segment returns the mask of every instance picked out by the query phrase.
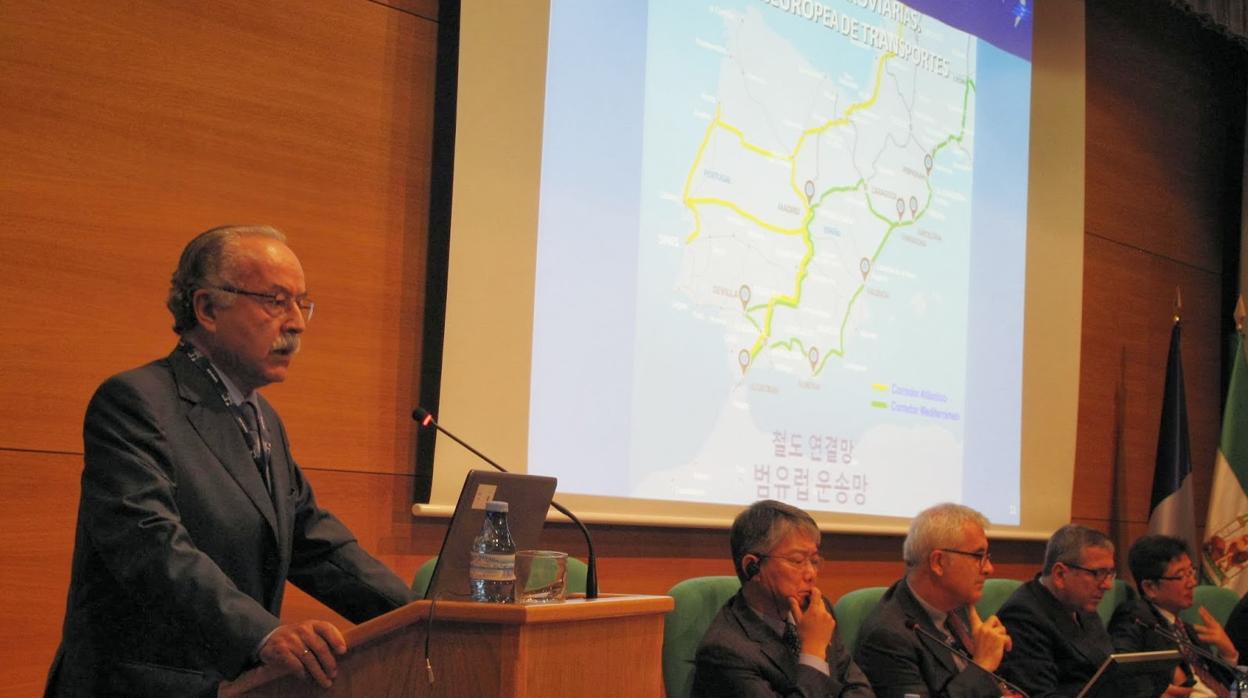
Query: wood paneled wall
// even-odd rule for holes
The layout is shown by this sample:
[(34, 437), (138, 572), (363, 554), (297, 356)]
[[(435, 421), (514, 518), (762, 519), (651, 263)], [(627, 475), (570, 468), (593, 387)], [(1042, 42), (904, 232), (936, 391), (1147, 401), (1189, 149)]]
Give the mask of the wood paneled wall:
[[(68, 578), (81, 458), (80, 419), (91, 390), (107, 375), (154, 358), (174, 345), (162, 297), (180, 247), (197, 231), (225, 222), (269, 222), (287, 231), (304, 264), (319, 309), (288, 383), (265, 389), (286, 420), (298, 456), (324, 504), (339, 513), (366, 546), (406, 577), (437, 550), (445, 526), (441, 521), (413, 520), (409, 513), (414, 433), (406, 418), (416, 396), (429, 194), (436, 0), (175, 3), (12, 0), (0, 25), (0, 211), (0, 508), (3, 614), (9, 623), (0, 645), (6, 676), (0, 696), (37, 696), (58, 638)], [(1219, 414), (1219, 289), (1225, 229), (1223, 160), (1236, 154), (1229, 131), (1242, 125), (1243, 85), (1227, 91), (1200, 40), (1169, 49), (1165, 31), (1125, 0), (1089, 9), (1087, 273), (1075, 515), (1078, 520), (1134, 534), (1146, 516), (1170, 298), (1175, 283), (1183, 284), (1193, 454), (1203, 504)], [(661, 593), (686, 576), (731, 573), (724, 531), (595, 526), (604, 591)], [(832, 535), (821, 585), (833, 598), (856, 587), (886, 583), (901, 573), (899, 538)], [(1036, 542), (995, 542), (997, 575), (1023, 578), (1033, 571), (1041, 548)], [(291, 618), (327, 615), (320, 605), (292, 589), (285, 614)], [(545, 543), (577, 553), (583, 545), (572, 528), (551, 526)], [(1141, 86), (1140, 74), (1168, 75)]]
[(1198, 523), (1202, 528), (1220, 427), (1227, 324), (1235, 300), (1223, 292), (1226, 279), (1236, 277), (1245, 101), (1243, 50), (1198, 25), (1195, 19), (1159, 1), (1107, 0), (1087, 3), (1086, 189), (1083, 330), (1073, 519), (1109, 531), (1123, 548), (1147, 529), (1166, 357), (1177, 288), (1182, 297), (1182, 346)]
[(202, 229), (228, 222), (269, 222), (286, 231), (302, 260), (318, 309), (290, 383), (266, 390), (297, 437), (296, 454), (327, 501), (336, 504), (367, 545), (409, 575), (438, 533), (411, 522), (408, 510), (413, 441), (408, 415), (414, 399), (419, 358), (432, 134), (437, 1), (295, 0), (218, 0), (207, 2), (5, 1), (0, 24), (0, 210), (0, 473), (4, 614), (12, 622), (0, 643), (6, 677), (0, 695), (37, 695), (59, 637), (67, 586), (81, 458), (81, 418), (92, 391), (108, 375), (166, 354), (176, 342), (162, 301), (181, 246)]

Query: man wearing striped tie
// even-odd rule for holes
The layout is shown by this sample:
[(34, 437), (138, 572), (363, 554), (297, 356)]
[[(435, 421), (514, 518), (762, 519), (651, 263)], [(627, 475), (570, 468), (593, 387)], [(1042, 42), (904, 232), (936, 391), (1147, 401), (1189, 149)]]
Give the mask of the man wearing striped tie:
[(1224, 629), (1205, 608), (1198, 609), (1202, 624), (1186, 624), (1177, 614), (1193, 605), (1193, 591), (1197, 584), (1197, 575), (1186, 544), (1182, 539), (1161, 535), (1147, 535), (1135, 541), (1128, 554), (1128, 564), (1141, 598), (1119, 605), (1108, 627), (1118, 652), (1158, 650), (1179, 648), (1185, 659), (1172, 675), (1157, 675), (1144, 678), (1147, 695), (1218, 697), (1229, 695), (1226, 687), (1232, 676), (1227, 669), (1205, 655), (1215, 649), (1220, 660), (1234, 667), (1240, 657)]
[(913, 519), (902, 548), (907, 574), (891, 586), (861, 626), (856, 657), (878, 696), (900, 698), (904, 696), (997, 697), (1003, 695), (1002, 685), (987, 672), (995, 672), (1012, 643), (1008, 632), (994, 615), (982, 621), (973, 605), (981, 598), (984, 582), (993, 571), (985, 530), (988, 520), (976, 510), (953, 502), (929, 507)]

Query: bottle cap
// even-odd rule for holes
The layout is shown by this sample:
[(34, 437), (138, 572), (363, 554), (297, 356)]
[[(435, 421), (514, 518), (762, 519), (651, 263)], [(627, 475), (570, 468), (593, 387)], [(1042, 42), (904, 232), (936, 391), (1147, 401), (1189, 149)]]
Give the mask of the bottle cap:
[(508, 512), (509, 508), (506, 501), (493, 500), (486, 503), (486, 507), (485, 508), (487, 512)]

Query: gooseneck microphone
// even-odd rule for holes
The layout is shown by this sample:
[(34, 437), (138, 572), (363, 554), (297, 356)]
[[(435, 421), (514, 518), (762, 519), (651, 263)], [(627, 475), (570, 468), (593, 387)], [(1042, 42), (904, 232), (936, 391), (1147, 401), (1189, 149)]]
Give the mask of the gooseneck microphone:
[(1150, 623), (1138, 617), (1132, 617), (1134, 623), (1145, 628), (1178, 645), (1181, 649), (1185, 646), (1201, 658), (1218, 666), (1232, 675), (1238, 678), (1242, 673), (1238, 668), (1228, 663), (1198, 644), (1193, 642), (1184, 634), (1173, 628), (1167, 628), (1156, 622)]
[(932, 640), (962, 658), (969, 666), (973, 666), (981, 672), (993, 678), (1003, 689), (1002, 694), (1005, 695), (1007, 689), (1016, 695), (1028, 698), (1028, 694), (1020, 688), (1008, 681), (1000, 675), (981, 666), (975, 662), (971, 656), (945, 638), (929, 630), (914, 620), (908, 618), (905, 622), (906, 628), (916, 632)]
[[(569, 510), (557, 502), (552, 500), (550, 505), (578, 526), (586, 541), (588, 552), (585, 595), (585, 599), (597, 599), (598, 591), (596, 557), (591, 535), (585, 525)], [(413, 419), (422, 427), (432, 427), (442, 433), (497, 470), (504, 473), (511, 472), (493, 460), (438, 424), (427, 410), (418, 406), (412, 413)]]

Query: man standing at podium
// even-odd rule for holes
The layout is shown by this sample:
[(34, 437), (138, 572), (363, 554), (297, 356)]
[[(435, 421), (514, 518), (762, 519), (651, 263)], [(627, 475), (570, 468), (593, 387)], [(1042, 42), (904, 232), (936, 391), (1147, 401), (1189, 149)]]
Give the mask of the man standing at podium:
[(799, 696), (806, 698), (841, 696), (873, 696), (869, 683), (835, 633), (836, 623), (829, 604), (815, 585), (821, 561), (819, 552), (820, 532), (815, 521), (804, 511), (777, 501), (765, 500), (753, 504), (735, 518), (730, 535), (733, 564), (743, 587), (714, 618), (697, 651), (692, 696), (709, 698), (724, 696)]
[(283, 422), (256, 389), (284, 379), (313, 310), (300, 264), (281, 233), (268, 227), (229, 226), (210, 230), (194, 238), (183, 251), (167, 300), (180, 341), (170, 356), (108, 379), (93, 396), (84, 419), (84, 463), (75, 547), (62, 642), (49, 675), (47, 696), (214, 696), (220, 683), (256, 663), (278, 665), (327, 687), (336, 675), (336, 657), (347, 650), (339, 630), (324, 620), (282, 625), (279, 615), (287, 579), (356, 623), (398, 607), (411, 600), (407, 584), (362, 550), (345, 525), (319, 506), (292, 455)]

